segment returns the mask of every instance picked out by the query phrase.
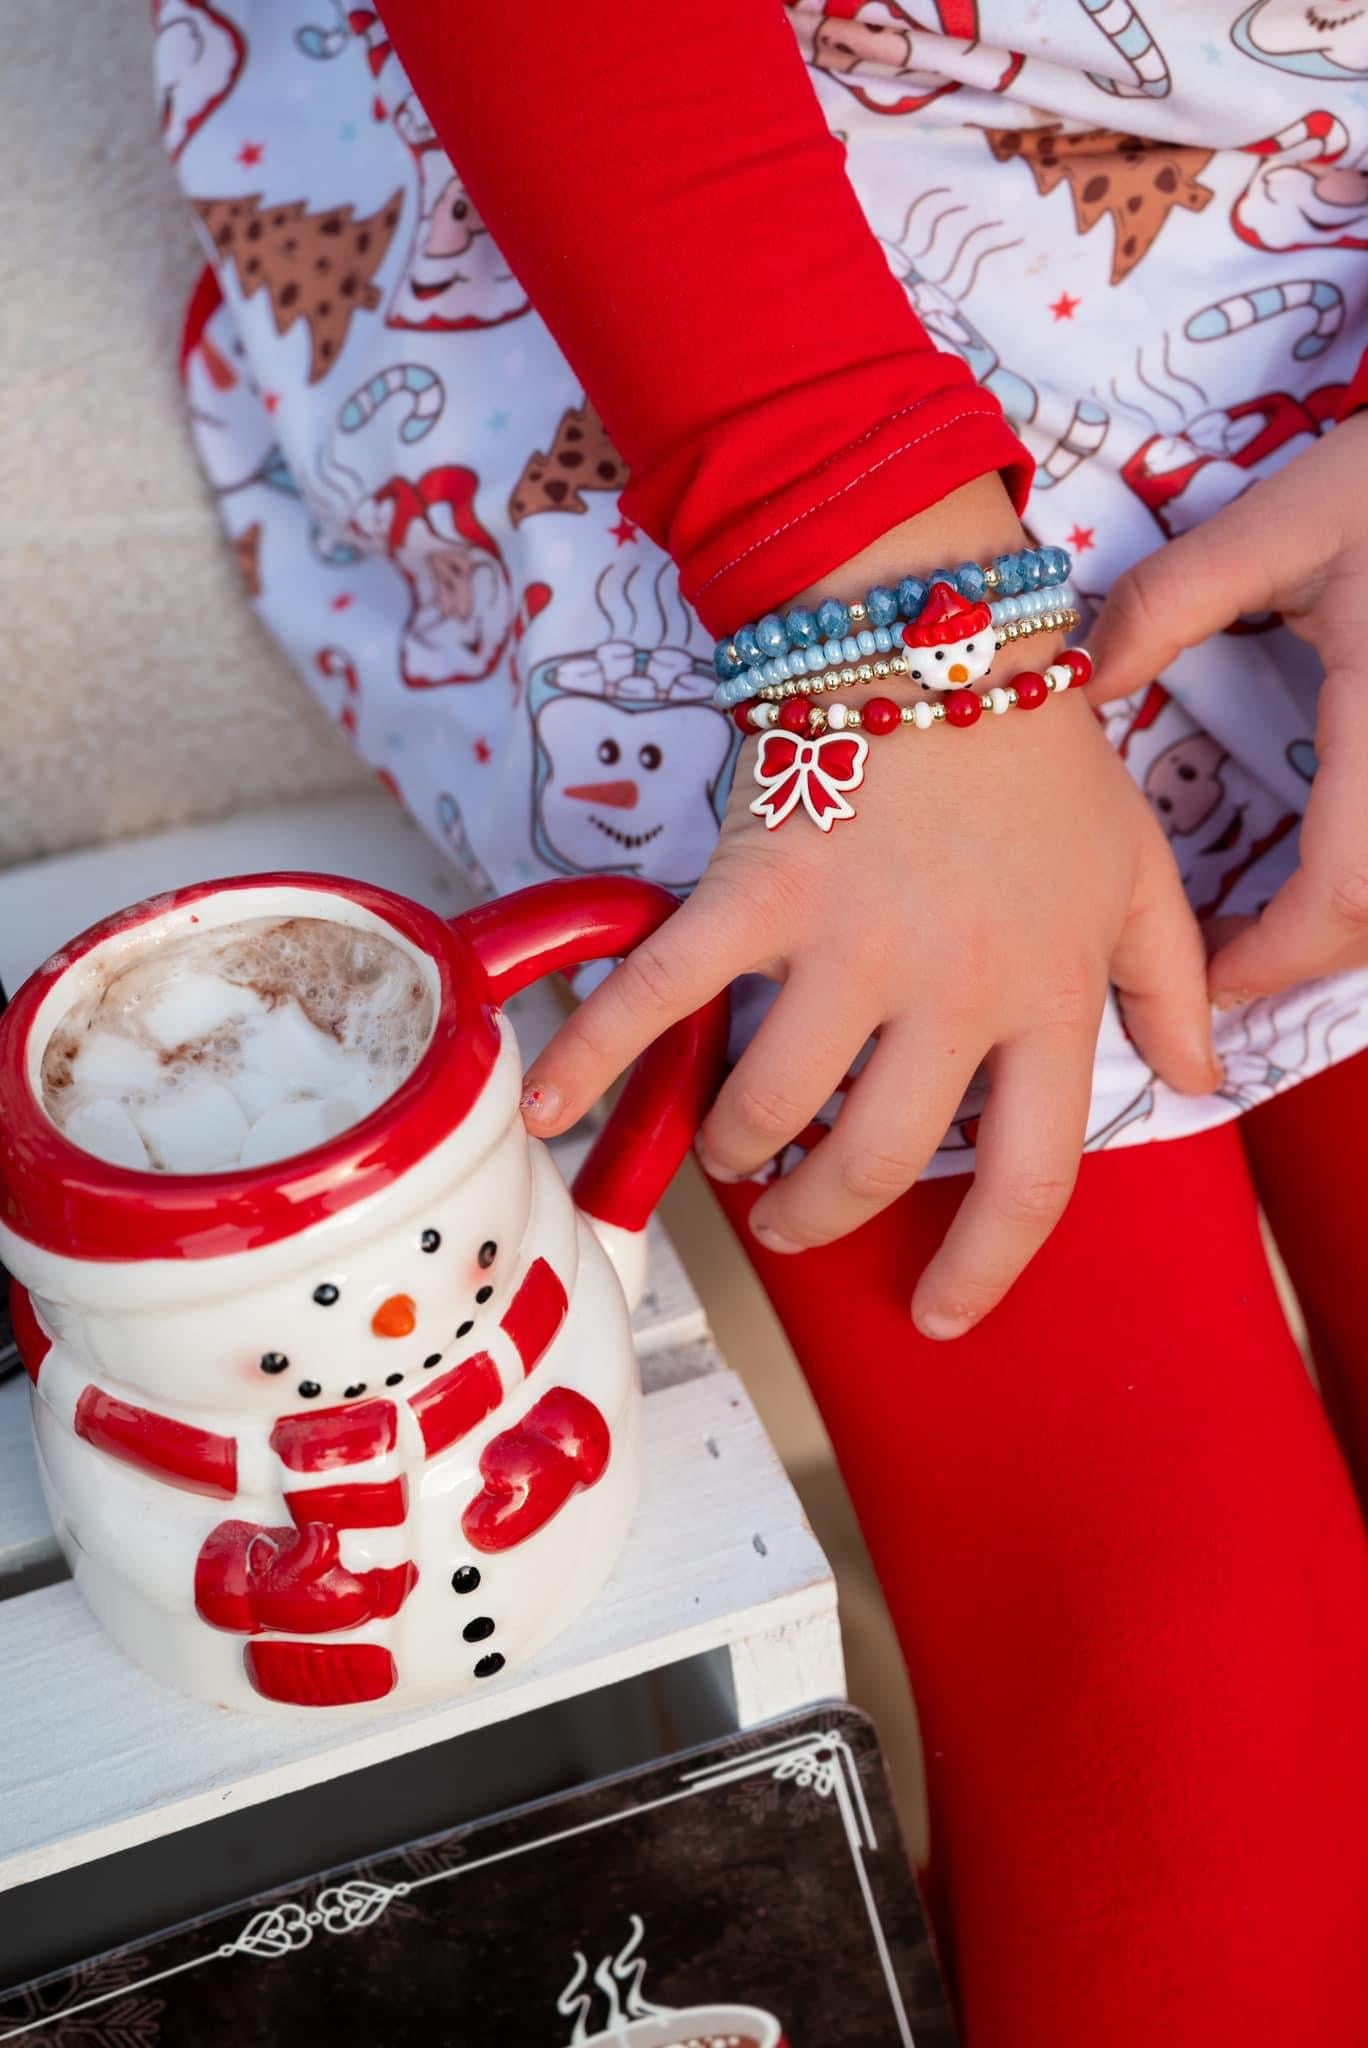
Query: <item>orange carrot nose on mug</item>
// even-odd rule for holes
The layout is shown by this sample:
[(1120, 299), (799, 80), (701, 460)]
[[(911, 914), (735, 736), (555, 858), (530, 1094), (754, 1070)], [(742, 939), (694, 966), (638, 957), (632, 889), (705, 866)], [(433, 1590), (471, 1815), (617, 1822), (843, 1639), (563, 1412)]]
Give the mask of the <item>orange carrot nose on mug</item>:
[(712, 1099), (726, 1038), (723, 998), (676, 1027), (644, 1055), (570, 1191), (519, 1115), (521, 1061), (501, 1004), (545, 973), (629, 951), (676, 907), (664, 890), (611, 877), (542, 884), (448, 922), (395, 894), (333, 877), (283, 873), (205, 884), (139, 904), (86, 932), (34, 974), (0, 1020), (0, 1258), (15, 1277), (14, 1304), (49, 1507), (78, 1588), (120, 1647), (164, 1681), (213, 1703), (275, 1714), (379, 1701), (405, 1706), (478, 1688), (538, 1650), (593, 1598), (622, 1549), (638, 1490), (640, 1405), (628, 1313), (644, 1277), (644, 1225)]

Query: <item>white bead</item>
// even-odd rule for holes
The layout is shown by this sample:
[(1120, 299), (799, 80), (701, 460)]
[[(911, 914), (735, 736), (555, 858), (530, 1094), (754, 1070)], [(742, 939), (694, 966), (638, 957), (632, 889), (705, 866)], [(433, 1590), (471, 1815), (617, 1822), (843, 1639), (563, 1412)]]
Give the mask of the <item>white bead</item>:
[(935, 711), (932, 704), (925, 700), (920, 700), (912, 706), (913, 721), (919, 729), (928, 729), (935, 721)]
[(1000, 715), (1005, 714), (1011, 707), (1010, 700), (1007, 690), (1000, 686), (994, 686), (987, 692), (993, 713)]
[(1058, 664), (1052, 664), (1045, 670), (1045, 680), (1048, 686), (1056, 692), (1067, 689), (1072, 681), (1072, 672), (1068, 668)]
[(844, 729), (848, 723), (849, 713), (849, 707), (842, 703), (838, 702), (832, 704), (827, 710), (827, 722), (829, 729), (838, 731)]
[(754, 706), (751, 712), (751, 723), (758, 728), (766, 728), (772, 726), (778, 719), (780, 707), (772, 702), (763, 702)]

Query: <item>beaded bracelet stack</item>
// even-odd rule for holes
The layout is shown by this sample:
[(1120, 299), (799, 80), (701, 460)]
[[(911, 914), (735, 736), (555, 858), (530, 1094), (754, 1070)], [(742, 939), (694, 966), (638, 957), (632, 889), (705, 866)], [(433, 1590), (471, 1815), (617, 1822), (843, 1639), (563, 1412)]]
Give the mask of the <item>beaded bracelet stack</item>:
[(844, 668), (894, 652), (900, 632), (921, 621), (933, 590), (941, 584), (975, 605), (987, 600), (992, 627), (1013, 640), (1030, 631), (1045, 630), (1045, 617), (1066, 607), (1071, 594), (1060, 590), (1071, 570), (1071, 558), (1065, 549), (1045, 546), (1000, 556), (986, 566), (967, 561), (952, 571), (936, 570), (928, 579), (904, 578), (895, 589), (876, 585), (860, 603), (826, 599), (813, 612), (799, 607), (784, 616), (769, 614), (718, 643), (713, 659), (718, 685), (713, 701), (727, 710), (770, 687)]
[[(847, 666), (778, 683), (764, 685), (758, 692), (731, 706), (731, 717), (743, 732), (755, 729), (745, 721), (745, 713), (758, 701), (780, 702), (798, 695), (818, 695), (871, 682), (908, 678), (929, 688), (937, 685), (926, 681), (910, 654), (889, 652), (869, 659), (862, 658)], [(1008, 643), (1028, 636), (1031, 632), (1072, 631), (1079, 625), (1081, 615), (1070, 591), (1060, 592), (1058, 608), (1035, 615), (1028, 623), (995, 632), (994, 653)]]
[(737, 707), (732, 716), (746, 729), (763, 734), (753, 776), (761, 792), (748, 808), (774, 830), (800, 807), (826, 833), (836, 821), (856, 815), (847, 795), (862, 784), (869, 735), (881, 738), (911, 727), (921, 731), (940, 723), (962, 728), (974, 725), (986, 713), (1001, 715), (1015, 708), (1036, 709), (1052, 694), (1084, 685), (1093, 674), (1091, 659), (1084, 649), (1069, 649), (1042, 673), (1022, 672), (1008, 686), (994, 686), (983, 692), (963, 687), (901, 707), (891, 699), (877, 696), (860, 707), (816, 704), (809, 697), (793, 697), (781, 704), (764, 700)]

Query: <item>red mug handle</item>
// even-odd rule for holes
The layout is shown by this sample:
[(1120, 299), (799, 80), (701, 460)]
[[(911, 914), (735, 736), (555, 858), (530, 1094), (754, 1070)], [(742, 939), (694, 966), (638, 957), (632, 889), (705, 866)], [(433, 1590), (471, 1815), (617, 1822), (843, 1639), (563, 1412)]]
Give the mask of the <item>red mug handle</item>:
[[(725, 991), (662, 1035), (643, 1054), (572, 1185), (576, 1203), (595, 1219), (632, 1232), (642, 1230), (693, 1140), (719, 1083), (726, 1043), (729, 1007)], [(500, 1005), (548, 973), (626, 954), (656, 930), (678, 906), (677, 899), (660, 886), (628, 878), (588, 877), (540, 883), (468, 911), (452, 922), (474, 951), (487, 977), (492, 1001)]]

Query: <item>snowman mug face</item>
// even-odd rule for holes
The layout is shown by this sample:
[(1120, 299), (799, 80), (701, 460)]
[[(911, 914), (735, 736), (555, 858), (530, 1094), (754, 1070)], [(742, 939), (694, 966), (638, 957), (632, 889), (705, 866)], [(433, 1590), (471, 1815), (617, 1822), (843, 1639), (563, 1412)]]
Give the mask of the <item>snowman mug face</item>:
[[(381, 889), (322, 876), (246, 877), (182, 890), (109, 918), (53, 957), (18, 993), (0, 1024), (0, 1240), (60, 1338), (70, 1334), (109, 1377), (189, 1401), (198, 1383), (209, 1401), (268, 1412), (296, 1399), (329, 1403), (420, 1381), (456, 1345), (469, 1344), (526, 1229), (532, 1200), (531, 1152), (517, 1111), (519, 1064), (497, 1005), (543, 973), (631, 947), (675, 907), (665, 892), (623, 878), (542, 884), (452, 922)], [(335, 1139), (267, 1166), (201, 1175), (150, 1174), (110, 1165), (68, 1141), (41, 1107), (42, 1054), (55, 1026), (104, 974), (138, 950), (190, 932), (264, 916), (318, 916), (381, 934), (407, 951), (436, 999), (436, 1022), (419, 1064), (382, 1104)], [(690, 1139), (719, 1067), (724, 1017), (715, 1006), (648, 1054), (584, 1172), (581, 1200), (601, 1227), (637, 1233)], [(73, 1269), (80, 1308), (68, 1313)], [(155, 1308), (155, 1338), (143, 1312)]]

